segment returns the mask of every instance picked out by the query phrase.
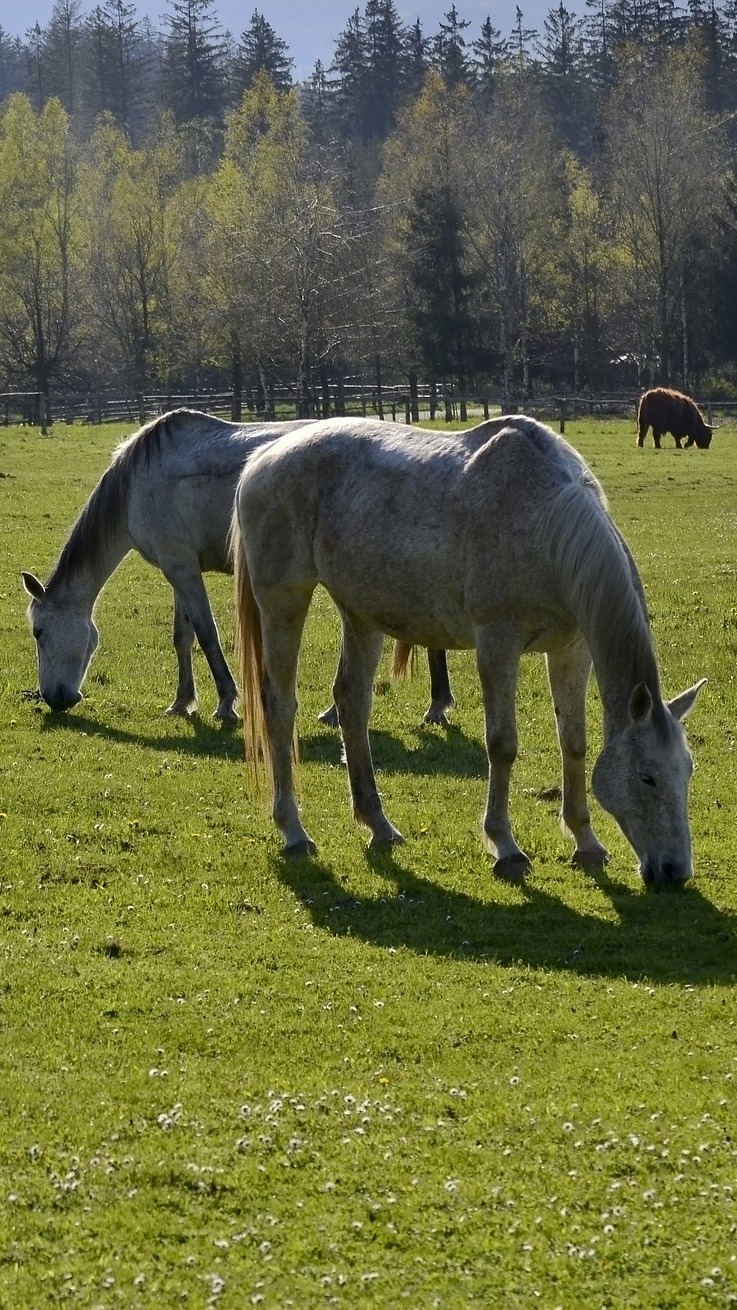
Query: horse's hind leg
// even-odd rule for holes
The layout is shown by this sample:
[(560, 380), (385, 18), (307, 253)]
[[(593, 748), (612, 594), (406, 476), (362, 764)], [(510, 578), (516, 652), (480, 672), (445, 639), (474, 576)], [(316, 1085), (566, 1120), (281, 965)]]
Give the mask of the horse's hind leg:
[(476, 652), (484, 705), (486, 742), (489, 764), (489, 780), (487, 806), (483, 822), (484, 839), (488, 850), (496, 856), (495, 871), (503, 875), (517, 875), (526, 871), (530, 864), (529, 858), (518, 845), (513, 836), (509, 816), (509, 787), (511, 770), (517, 755), (517, 736), (515, 714), (515, 697), (521, 645), (515, 634), (506, 625), (496, 624), (476, 631)]
[(377, 788), (369, 743), (368, 726), (371, 709), (373, 680), (383, 647), (383, 634), (351, 614), (342, 612), (343, 630), (343, 646), (333, 690), (343, 737), (354, 815), (358, 822), (366, 825), (372, 832), (371, 846), (401, 843), (404, 839), (385, 816)]
[(272, 817), (285, 838), (284, 854), (289, 855), (316, 854), (316, 845), (301, 823), (293, 776), (295, 718), (297, 709), (296, 680), (299, 649), (304, 624), (311, 597), (311, 591), (297, 603), (292, 599), (288, 608), (262, 605), (263, 676), (262, 695), (265, 728), (270, 747), (273, 782), (273, 800)]
[(585, 764), (586, 748), (586, 728), (585, 724), (586, 694), (591, 668), (591, 657), (583, 639), (579, 638), (571, 646), (547, 654), (546, 660), (560, 748), (563, 775), (561, 817), (561, 826), (575, 841), (573, 863), (585, 868), (601, 868), (609, 857), (592, 830), (586, 792)]
[(447, 726), (448, 722), (446, 712), (453, 707), (455, 703), (449, 681), (446, 652), (442, 649), (428, 649), (428, 661), (431, 684), (431, 704), (424, 717), (425, 722)]
[(193, 626), (185, 608), (175, 590), (174, 598), (173, 641), (178, 663), (178, 684), (175, 698), (166, 711), (166, 714), (188, 716), (197, 710), (197, 697), (192, 664), (192, 652), (195, 634)]

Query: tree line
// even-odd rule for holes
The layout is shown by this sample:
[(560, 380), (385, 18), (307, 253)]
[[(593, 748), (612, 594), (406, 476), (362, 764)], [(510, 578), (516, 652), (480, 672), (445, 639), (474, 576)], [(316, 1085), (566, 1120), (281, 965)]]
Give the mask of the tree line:
[(542, 36), (525, 28), (519, 8), (515, 30), (503, 39), (487, 18), (475, 38), (453, 4), (434, 37), (401, 25), (391, 0), (367, 0), (336, 40), (333, 62), (297, 86), (287, 46), (257, 11), (237, 43), (221, 32), (209, 0), (169, 0), (168, 29), (161, 35), (120, 0), (108, 0), (81, 20), (77, 0), (57, 0), (49, 25), (14, 41), (0, 33), (0, 390), (123, 387), (139, 392), (228, 386), (237, 416), (246, 390), (266, 409), (276, 386), (290, 390), (299, 414), (340, 405), (345, 378), (400, 381), (415, 396), (419, 378), (438, 394), (496, 393), (505, 408), (527, 402), (540, 388), (573, 391), (663, 383), (732, 394), (737, 384), (737, 189), (734, 178), (737, 6), (690, 2), (685, 12), (662, 0), (597, 0), (581, 20), (560, 6), (549, 12)]

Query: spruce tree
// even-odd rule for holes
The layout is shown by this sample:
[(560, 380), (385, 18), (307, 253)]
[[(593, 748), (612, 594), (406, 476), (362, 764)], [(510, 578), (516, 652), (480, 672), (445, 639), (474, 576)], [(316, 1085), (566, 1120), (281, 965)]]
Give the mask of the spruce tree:
[(349, 18), (348, 23), (336, 40), (334, 56), (330, 71), (336, 74), (334, 85), (334, 100), (336, 112), (344, 136), (360, 140), (365, 134), (366, 111), (369, 92), (367, 73), (368, 55), (368, 45), (365, 27), (357, 7)]
[(440, 22), (438, 31), (433, 44), (433, 65), (441, 75), (449, 87), (453, 88), (463, 83), (468, 85), (471, 80), (469, 63), (463, 31), (470, 26), (469, 21), (461, 19), (454, 3), (451, 8), (445, 15), (445, 22)]
[(259, 72), (267, 73), (275, 87), (282, 92), (288, 91), (292, 85), (291, 71), (294, 61), (289, 57), (287, 44), (277, 34), (262, 14), (255, 10), (249, 26), (242, 34), (234, 61), (233, 78), (235, 96), (238, 101), (245, 90), (249, 90)]
[(508, 41), (501, 38), (501, 32), (492, 25), (490, 17), (486, 17), (481, 27), (479, 39), (471, 43), (472, 55), (470, 59), (471, 80), (478, 95), (482, 101), (488, 101), (494, 93), (498, 68), (508, 56)]
[(219, 122), (224, 111), (225, 83), (224, 57), (225, 46), (219, 23), (213, 9), (215, 0), (167, 0), (171, 12), (165, 18), (168, 31), (165, 41), (162, 74), (163, 104), (173, 112), (177, 121), (184, 122), (201, 119)]
[(365, 136), (383, 140), (394, 125), (396, 112), (403, 92), (403, 71), (405, 32), (393, 0), (367, 0), (364, 29), (367, 59)]
[(407, 315), (413, 335), (418, 360), (435, 383), (454, 380), (460, 394), (464, 394), (471, 365), (473, 330), (472, 296), (473, 280), (467, 270), (465, 224), (459, 200), (449, 186), (433, 187), (421, 186), (413, 195), (407, 212), (404, 245), (404, 259)]
[(414, 100), (421, 90), (430, 65), (429, 57), (430, 43), (424, 34), (419, 18), (409, 29), (405, 45), (405, 87), (404, 102), (408, 103)]
[(43, 59), (46, 73), (45, 98), (50, 95), (58, 97), (69, 115), (73, 116), (81, 108), (81, 70), (80, 49), (81, 43), (80, 0), (55, 0), (51, 18), (43, 36)]
[(588, 154), (588, 145), (594, 114), (586, 76), (586, 58), (582, 22), (561, 1), (544, 19), (544, 38), (535, 45), (541, 60), (541, 72), (547, 100), (561, 134), (567, 145), (583, 154)]
[(24, 85), (23, 66), (23, 47), (19, 38), (10, 36), (0, 24), (0, 103), (16, 92), (23, 90)]

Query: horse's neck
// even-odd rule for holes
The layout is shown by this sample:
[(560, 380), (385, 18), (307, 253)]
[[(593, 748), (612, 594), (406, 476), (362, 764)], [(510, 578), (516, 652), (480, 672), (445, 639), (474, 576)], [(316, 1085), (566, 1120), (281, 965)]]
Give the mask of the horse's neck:
[(95, 550), (79, 551), (74, 549), (73, 534), (69, 540), (47, 584), (47, 593), (53, 594), (57, 600), (61, 597), (76, 606), (87, 608), (90, 612), (98, 595), (109, 578), (133, 546), (127, 532), (121, 530), (113, 536), (99, 541)]
[(613, 640), (591, 633), (587, 635), (604, 712), (604, 732), (605, 740), (623, 730), (630, 723), (630, 703), (633, 690), (639, 683), (645, 683), (655, 701), (660, 699), (659, 674), (649, 627), (643, 616), (641, 624), (635, 625), (634, 629), (618, 633)]

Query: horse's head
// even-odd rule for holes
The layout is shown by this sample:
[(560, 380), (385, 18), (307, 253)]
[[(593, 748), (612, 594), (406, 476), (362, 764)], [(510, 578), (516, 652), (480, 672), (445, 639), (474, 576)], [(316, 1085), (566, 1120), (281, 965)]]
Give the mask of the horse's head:
[(82, 699), (81, 687), (99, 640), (98, 632), (91, 615), (55, 602), (38, 579), (32, 573), (22, 572), (24, 589), (32, 597), (26, 613), (36, 642), (40, 692), (46, 703), (54, 710), (69, 710)]
[(628, 722), (624, 728), (610, 737), (596, 762), (592, 779), (592, 788), (599, 803), (614, 817), (638, 856), (640, 873), (645, 884), (658, 886), (683, 883), (692, 876), (692, 849), (687, 807), (689, 782), (694, 769), (681, 722), (693, 707), (705, 679), (669, 702), (655, 702), (644, 682), (635, 687), (630, 699)]

